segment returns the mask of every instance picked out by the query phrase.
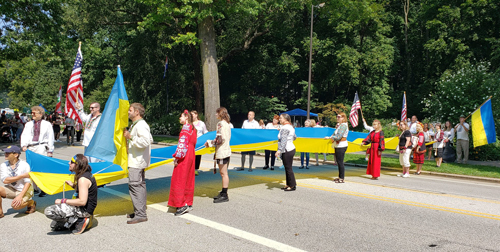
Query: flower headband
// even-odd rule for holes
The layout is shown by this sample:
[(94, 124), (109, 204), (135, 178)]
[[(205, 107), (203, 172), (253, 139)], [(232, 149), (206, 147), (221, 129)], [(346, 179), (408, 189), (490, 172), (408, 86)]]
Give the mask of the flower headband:
[(184, 110), (184, 114), (189, 114), (188, 110), (186, 110), (188, 109)]

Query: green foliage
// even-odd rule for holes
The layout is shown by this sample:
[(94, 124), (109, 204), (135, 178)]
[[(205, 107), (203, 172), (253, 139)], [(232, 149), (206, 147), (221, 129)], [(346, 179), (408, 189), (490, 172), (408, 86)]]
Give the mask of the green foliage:
[[(425, 106), (425, 110), (431, 114), (433, 119), (439, 120), (443, 122), (447, 120), (457, 123), (461, 114), (466, 116), (475, 111), (483, 102), (487, 100), (489, 96), (500, 97), (500, 87), (498, 83), (499, 76), (489, 71), (490, 63), (482, 62), (475, 65), (468, 65), (456, 71), (446, 71), (435, 85), (437, 90), (434, 94), (430, 94), (428, 98), (425, 98), (422, 102)], [(493, 111), (494, 115), (500, 113), (500, 99), (492, 99)]]
[(151, 132), (151, 134), (156, 135), (166, 135), (175, 136), (179, 135), (180, 132), (182, 128), (182, 126), (179, 121), (179, 114), (181, 113), (170, 113), (159, 118), (148, 122), (150, 126)]

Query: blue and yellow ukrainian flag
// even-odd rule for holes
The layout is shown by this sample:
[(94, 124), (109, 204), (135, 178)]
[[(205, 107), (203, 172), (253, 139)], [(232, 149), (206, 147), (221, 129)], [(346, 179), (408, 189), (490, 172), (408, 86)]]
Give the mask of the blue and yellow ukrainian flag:
[(123, 131), (128, 125), (128, 117), (129, 103), (124, 84), (122, 73), (119, 66), (117, 72), (117, 77), (101, 117), (100, 122), (90, 143), (85, 152), (85, 155), (111, 162), (120, 166), (127, 174), (127, 142), (123, 135)]
[(492, 110), (491, 97), (478, 109), (473, 113), (471, 118), (472, 130), (473, 141), (474, 147), (476, 147), (496, 142), (496, 134), (494, 120)]

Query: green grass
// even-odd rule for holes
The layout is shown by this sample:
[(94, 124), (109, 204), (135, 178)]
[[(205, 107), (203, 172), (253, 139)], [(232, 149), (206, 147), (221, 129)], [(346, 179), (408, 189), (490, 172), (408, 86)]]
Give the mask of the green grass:
[(177, 144), (178, 142), (178, 138), (176, 137), (167, 137), (157, 136), (153, 136), (153, 140), (156, 142), (169, 143), (173, 144)]
[[(500, 178), (500, 168), (498, 167), (482, 165), (460, 164), (454, 163), (442, 163), (440, 167), (436, 167), (436, 164), (434, 160), (425, 160), (422, 168), (424, 171), (439, 172), (452, 174), (467, 175), (485, 177), (496, 178)], [(365, 161), (365, 155), (359, 154), (346, 154), (345, 159), (345, 163), (363, 164), (367, 165), (367, 161)], [(381, 164), (383, 167), (402, 168), (399, 162), (399, 158), (386, 157), (382, 157), (382, 161)], [(333, 161), (333, 155), (328, 155), (327, 159)], [(411, 168), (413, 169), (417, 168), (415, 164), (411, 163)]]

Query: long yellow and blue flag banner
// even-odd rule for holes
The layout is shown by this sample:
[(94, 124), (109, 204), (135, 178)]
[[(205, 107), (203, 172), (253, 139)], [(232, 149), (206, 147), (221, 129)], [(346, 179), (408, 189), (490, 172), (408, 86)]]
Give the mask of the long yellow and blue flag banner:
[[(31, 167), (31, 171), (30, 175), (34, 182), (46, 193), (51, 194), (62, 192), (65, 180), (71, 180), (71, 174), (69, 170), (69, 161), (51, 158), (27, 151), (27, 160)], [(278, 130), (246, 129), (232, 129), (230, 144), (232, 151), (271, 150), (277, 150), (278, 146)], [(296, 131), (297, 138), (294, 142), (297, 152), (324, 153), (335, 153), (331, 140), (324, 137), (332, 135), (335, 129), (331, 128), (297, 128)], [(107, 161), (96, 163), (90, 163), (94, 175), (99, 186), (128, 176), (128, 171), (119, 164), (124, 162), (114, 162), (116, 158), (111, 156), (108, 152), (103, 151), (103, 155), (93, 154), (96, 157)], [(173, 161), (172, 156), (178, 146), (163, 147), (151, 150), (151, 165), (147, 169), (151, 169)], [(369, 133), (354, 132), (350, 131), (348, 135), (348, 153), (364, 151), (369, 147), (361, 144)], [(208, 140), (215, 139), (216, 131), (206, 133), (197, 139), (196, 150), (197, 155), (209, 154), (214, 152), (214, 148), (205, 148), (204, 143)], [(398, 137), (386, 138), (386, 149), (395, 149), (398, 143)], [(108, 135), (109, 138), (115, 135)]]
[(492, 109), (491, 99), (488, 99), (482, 106), (473, 113), (471, 117), (472, 131), (473, 141), (474, 147), (490, 144), (496, 142), (496, 134), (494, 120), (493, 116)]

